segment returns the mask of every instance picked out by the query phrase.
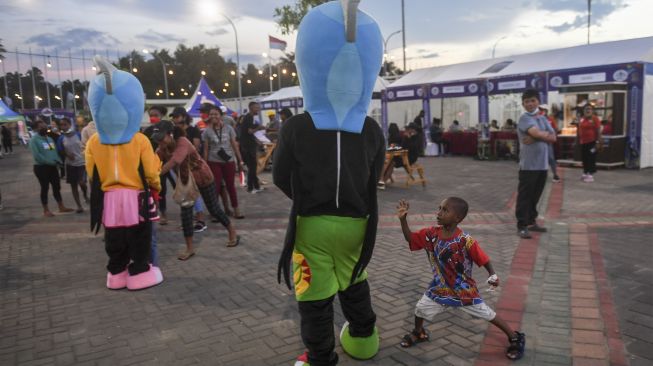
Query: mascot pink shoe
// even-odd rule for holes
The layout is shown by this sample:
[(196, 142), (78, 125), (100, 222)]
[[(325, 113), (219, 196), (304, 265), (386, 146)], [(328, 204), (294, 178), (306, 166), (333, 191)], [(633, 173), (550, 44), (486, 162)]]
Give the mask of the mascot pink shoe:
[(112, 290), (118, 290), (127, 287), (128, 272), (126, 268), (125, 270), (119, 273), (114, 275), (109, 272), (107, 274), (107, 282), (106, 287)]
[(150, 269), (148, 271), (131, 276), (128, 276), (126, 280), (126, 285), (129, 290), (140, 290), (155, 286), (163, 282), (163, 278), (160, 268), (150, 265)]

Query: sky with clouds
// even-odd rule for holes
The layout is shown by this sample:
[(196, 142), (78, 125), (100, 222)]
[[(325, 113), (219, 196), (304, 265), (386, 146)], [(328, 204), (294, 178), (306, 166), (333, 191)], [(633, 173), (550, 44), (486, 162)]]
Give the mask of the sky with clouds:
[[(233, 21), (238, 33), (241, 63), (263, 64), (267, 62), (260, 54), (268, 51), (267, 34), (289, 41), (288, 52), (294, 49), (295, 34), (282, 36), (273, 16), (275, 7), (294, 3), (294, 0), (192, 0), (182, 1), (160, 0), (1, 0), (0, 9), (3, 19), (0, 25), (0, 36), (6, 50), (39, 53), (67, 55), (69, 48), (74, 57), (84, 51), (87, 58), (94, 52), (114, 58), (133, 49), (175, 49), (179, 42), (191, 46), (202, 43), (209, 47), (219, 47), (225, 57), (235, 59), (234, 29), (221, 13), (227, 14)], [(412, 69), (490, 58), (495, 44), (497, 57), (584, 44), (587, 40), (587, 0), (571, 0), (405, 0), (405, 12), (407, 68)], [(624, 39), (653, 36), (650, 17), (653, 12), (653, 0), (592, 0), (592, 43)], [(385, 37), (401, 28), (401, 0), (362, 0), (361, 8), (376, 18)], [(401, 34), (396, 34), (388, 40), (388, 54), (402, 67)], [(7, 72), (16, 70), (16, 56), (7, 53), (4, 65)], [(19, 56), (21, 73), (29, 68), (29, 56)], [(82, 77), (81, 62), (73, 60), (74, 77)], [(61, 66), (64, 79), (70, 75), (70, 63), (66, 59)], [(43, 57), (33, 57), (34, 64), (43, 69)], [(272, 54), (276, 59), (283, 54), (273, 49)], [(87, 78), (93, 74), (88, 69)]]

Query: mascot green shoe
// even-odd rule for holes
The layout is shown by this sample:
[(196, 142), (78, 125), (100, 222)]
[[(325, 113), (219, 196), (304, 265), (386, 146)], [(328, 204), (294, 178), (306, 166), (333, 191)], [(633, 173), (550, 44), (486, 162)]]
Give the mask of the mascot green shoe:
[(375, 325), (373, 334), (367, 337), (354, 337), (349, 334), (349, 322), (344, 322), (340, 335), (340, 340), (343, 350), (350, 356), (355, 359), (362, 360), (370, 359), (378, 353), (379, 349), (379, 335), (377, 327)]

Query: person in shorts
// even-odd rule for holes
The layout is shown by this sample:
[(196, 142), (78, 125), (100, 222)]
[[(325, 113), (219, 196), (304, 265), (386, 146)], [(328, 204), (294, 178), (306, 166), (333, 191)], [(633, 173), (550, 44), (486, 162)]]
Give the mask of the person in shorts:
[(400, 345), (407, 348), (430, 339), (424, 327), (424, 320), (433, 321), (436, 316), (449, 308), (458, 310), (488, 321), (503, 331), (506, 335), (510, 344), (505, 355), (512, 360), (520, 359), (523, 355), (525, 344), (525, 334), (514, 330), (485, 303), (480, 294), (472, 275), (473, 263), (486, 269), (489, 275), (487, 282), (494, 287), (499, 286), (499, 281), (488, 256), (472, 236), (458, 228), (458, 224), (467, 216), (468, 206), (466, 201), (457, 197), (449, 197), (441, 202), (437, 212), (437, 227), (430, 227), (411, 233), (407, 221), (409, 205), (404, 199), (399, 201), (397, 212), (405, 239), (409, 244), (410, 251), (425, 250), (433, 272), (433, 279), (428, 288), (416, 305), (413, 331), (405, 335)]

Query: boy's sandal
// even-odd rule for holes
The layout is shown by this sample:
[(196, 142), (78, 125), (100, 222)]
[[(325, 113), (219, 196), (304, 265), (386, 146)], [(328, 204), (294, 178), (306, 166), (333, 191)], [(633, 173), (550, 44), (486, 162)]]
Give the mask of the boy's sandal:
[(425, 342), (430, 340), (429, 334), (425, 330), (421, 333), (414, 330), (410, 333), (403, 336), (400, 346), (406, 348), (411, 347), (419, 343)]
[(227, 243), (227, 247), (234, 247), (238, 245), (240, 241), (240, 236), (237, 235), (235, 240), (231, 241), (230, 241)]
[(241, 214), (239, 215), (234, 215), (234, 218), (237, 219), (244, 219), (245, 217), (245, 216)]
[(524, 353), (525, 347), (525, 334), (516, 331), (516, 336), (509, 339), (510, 345), (506, 351), (506, 357), (512, 360), (517, 360), (521, 359)]
[(185, 251), (179, 254), (178, 257), (179, 260), (187, 260), (195, 254), (195, 252), (194, 250), (188, 251), (190, 250), (185, 250)]

